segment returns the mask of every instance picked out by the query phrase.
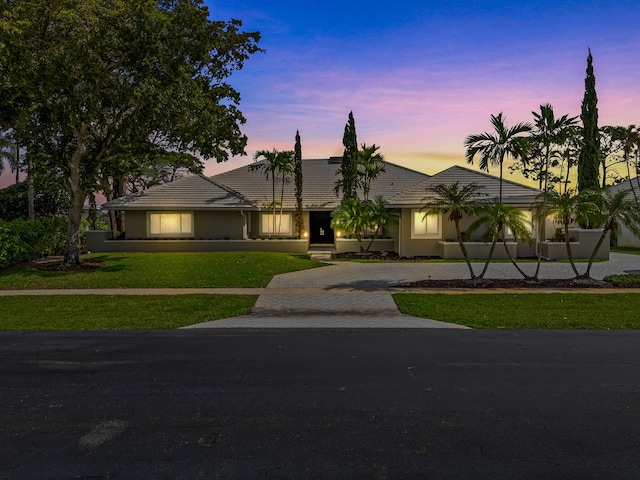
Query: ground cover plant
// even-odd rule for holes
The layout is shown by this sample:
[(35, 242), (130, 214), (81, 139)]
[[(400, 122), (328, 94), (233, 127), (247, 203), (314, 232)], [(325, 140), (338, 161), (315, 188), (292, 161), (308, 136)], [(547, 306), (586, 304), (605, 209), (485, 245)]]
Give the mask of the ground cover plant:
[(309, 256), (266, 252), (222, 252), (188, 253), (170, 252), (172, 253), (106, 253), (87, 255), (83, 258), (85, 265), (82, 269), (63, 270), (56, 265), (36, 265), (4, 272), (0, 276), (0, 289), (133, 288), (184, 288), (265, 287), (274, 275), (321, 266), (324, 264), (310, 260)]
[(149, 295), (139, 296), (117, 295), (64, 295), (56, 296), (45, 295), (41, 296), (12, 296), (0, 297), (0, 309), (3, 313), (0, 322), (0, 330), (27, 330), (32, 331), (65, 330), (170, 329), (245, 314), (251, 309), (257, 298), (253, 295)]
[(640, 293), (609, 294), (587, 293), (548, 293), (514, 294), (502, 293), (480, 294), (441, 294), (399, 293), (392, 296), (402, 313), (419, 317), (459, 324), (475, 328), (538, 329), (640, 329)]

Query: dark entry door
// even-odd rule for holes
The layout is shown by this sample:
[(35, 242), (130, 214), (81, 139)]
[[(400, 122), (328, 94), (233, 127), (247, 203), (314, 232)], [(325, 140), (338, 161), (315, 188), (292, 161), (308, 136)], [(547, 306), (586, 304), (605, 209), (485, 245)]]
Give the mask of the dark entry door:
[(334, 232), (330, 225), (331, 219), (331, 212), (319, 211), (321, 212), (310, 212), (310, 244), (334, 244)]

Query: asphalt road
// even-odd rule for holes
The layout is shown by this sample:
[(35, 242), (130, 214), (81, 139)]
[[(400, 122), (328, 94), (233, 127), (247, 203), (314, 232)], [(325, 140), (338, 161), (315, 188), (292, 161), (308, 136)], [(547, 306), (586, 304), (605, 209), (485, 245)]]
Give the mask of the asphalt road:
[(640, 479), (640, 332), (558, 331), (340, 330), (223, 330), (81, 333), (0, 333), (0, 479), (294, 478), (443, 479)]

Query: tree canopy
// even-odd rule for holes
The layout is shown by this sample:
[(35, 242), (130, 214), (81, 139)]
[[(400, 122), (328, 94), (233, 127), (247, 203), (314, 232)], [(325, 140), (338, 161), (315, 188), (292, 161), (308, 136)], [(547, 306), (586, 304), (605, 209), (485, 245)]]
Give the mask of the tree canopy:
[(596, 81), (593, 66), (593, 58), (589, 48), (586, 72), (584, 97), (582, 103), (581, 119), (583, 124), (583, 142), (578, 161), (578, 184), (577, 186), (579, 191), (600, 187), (599, 178), (600, 154), (600, 133), (598, 127), (598, 119), (597, 96), (595, 86)]
[(80, 218), (87, 193), (95, 189), (101, 172), (118, 171), (121, 162), (139, 156), (175, 152), (223, 162), (231, 155), (243, 154), (247, 139), (239, 130), (245, 120), (239, 109), (240, 95), (225, 80), (258, 50), (259, 32), (242, 32), (240, 20), (212, 21), (201, 0), (114, 0), (107, 2), (96, 0), (12, 0), (3, 2), (0, 10), (0, 127), (13, 129), (23, 145), (27, 146), (35, 170), (53, 172), (63, 177), (70, 197), (69, 226), (65, 263), (79, 264)]

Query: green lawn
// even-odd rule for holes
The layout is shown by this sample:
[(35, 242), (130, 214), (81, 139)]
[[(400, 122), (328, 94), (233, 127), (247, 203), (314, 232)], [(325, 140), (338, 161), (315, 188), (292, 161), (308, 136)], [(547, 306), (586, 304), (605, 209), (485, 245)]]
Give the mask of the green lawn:
[(640, 293), (622, 294), (572, 293), (492, 294), (417, 294), (393, 294), (394, 299), (402, 313), (420, 317), (460, 324), (475, 328), (552, 329), (640, 329)]
[(615, 252), (633, 254), (640, 255), (640, 248), (636, 247), (613, 247), (612, 246), (611, 251)]
[(0, 289), (44, 289), (91, 288), (142, 288), (265, 287), (274, 275), (321, 266), (325, 264), (310, 260), (307, 255), (297, 255), (263, 252), (227, 252), (183, 253), (108, 253), (88, 255), (84, 257), (84, 262), (100, 262), (102, 267), (90, 270), (64, 272), (39, 270), (35, 268), (27, 268), (0, 274)]
[(18, 296), (0, 297), (0, 330), (108, 330), (131, 329), (172, 329), (203, 322), (245, 314), (251, 309), (258, 296), (244, 295), (147, 295), (143, 296), (67, 295), (63, 296)]

